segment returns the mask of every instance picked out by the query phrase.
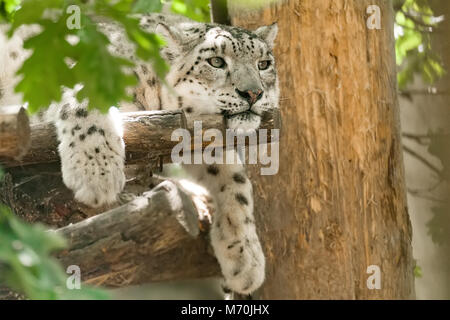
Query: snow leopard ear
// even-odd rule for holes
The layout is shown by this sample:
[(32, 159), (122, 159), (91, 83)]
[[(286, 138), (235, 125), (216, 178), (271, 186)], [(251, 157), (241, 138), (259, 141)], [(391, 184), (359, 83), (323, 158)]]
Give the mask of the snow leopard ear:
[(182, 35), (180, 31), (176, 28), (165, 24), (164, 23), (159, 23), (156, 27), (155, 29), (155, 33), (163, 37), (167, 44), (168, 49), (172, 51), (180, 51), (180, 47), (182, 46), (183, 42)]
[(278, 32), (278, 28), (277, 23), (273, 23), (272, 25), (259, 27), (259, 28), (254, 31), (254, 33), (268, 44), (270, 48), (274, 48), (274, 43)]

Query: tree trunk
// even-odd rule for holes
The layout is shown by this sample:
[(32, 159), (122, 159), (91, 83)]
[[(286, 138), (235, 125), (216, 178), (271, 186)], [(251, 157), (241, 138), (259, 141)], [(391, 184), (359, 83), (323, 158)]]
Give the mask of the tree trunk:
[[(266, 282), (258, 294), (261, 299), (401, 299), (414, 298), (413, 259), (411, 245), (411, 229), (406, 203), (403, 161), (400, 146), (396, 77), (394, 57), (393, 12), (391, 0), (286, 0), (258, 12), (247, 12), (228, 3), (233, 24), (253, 29), (264, 24), (278, 23), (279, 30), (275, 51), (281, 87), (281, 106), (283, 129), (280, 145), (280, 170), (276, 176), (259, 176), (259, 168), (253, 167), (250, 172), (254, 186), (257, 223), (267, 259)], [(378, 5), (381, 10), (381, 29), (368, 30), (365, 22), (369, 17), (365, 10), (371, 5)], [(379, 266), (381, 273), (381, 289), (368, 289), (367, 280), (373, 273), (366, 273), (370, 265)]]

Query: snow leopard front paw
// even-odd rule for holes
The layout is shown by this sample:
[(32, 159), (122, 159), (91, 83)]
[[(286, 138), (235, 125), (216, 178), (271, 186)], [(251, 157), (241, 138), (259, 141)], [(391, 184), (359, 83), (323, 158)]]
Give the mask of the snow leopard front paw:
[(122, 190), (125, 184), (124, 165), (124, 148), (122, 139), (118, 137), (114, 138), (114, 142), (106, 140), (103, 136), (95, 138), (86, 136), (83, 141), (79, 141), (79, 138), (61, 142), (60, 147), (63, 180), (66, 186), (74, 192), (74, 196), (76, 200), (92, 207), (96, 207), (117, 201), (117, 196)]

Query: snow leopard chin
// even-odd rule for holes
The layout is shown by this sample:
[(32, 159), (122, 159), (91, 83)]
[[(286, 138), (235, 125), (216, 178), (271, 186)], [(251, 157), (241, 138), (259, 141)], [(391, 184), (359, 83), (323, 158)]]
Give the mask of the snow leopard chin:
[(227, 128), (235, 130), (239, 130), (248, 131), (255, 130), (259, 128), (261, 123), (261, 116), (249, 111), (235, 115), (227, 117), (226, 118)]

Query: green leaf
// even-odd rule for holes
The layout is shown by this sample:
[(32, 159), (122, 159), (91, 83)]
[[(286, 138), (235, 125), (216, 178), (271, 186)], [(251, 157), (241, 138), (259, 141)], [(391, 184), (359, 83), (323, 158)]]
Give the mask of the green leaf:
[(22, 0), (20, 6), (19, 10), (16, 11), (10, 32), (9, 33), (10, 35), (20, 26), (24, 24), (29, 24), (40, 23), (43, 16), (44, 11), (51, 9), (61, 9), (61, 13), (64, 5), (64, 0), (38, 0), (40, 1), (32, 0)]
[(15, 12), (19, 7), (21, 0), (0, 0), (0, 18), (3, 18), (3, 20), (9, 20), (11, 19)]
[(139, 24), (139, 19), (114, 10), (103, 10), (102, 12), (107, 16), (122, 24), (129, 39), (136, 44), (136, 54), (141, 60), (151, 62), (155, 72), (160, 79), (164, 79), (165, 76), (169, 69), (168, 65), (165, 61), (159, 54), (160, 50), (165, 43), (164, 40), (154, 33), (148, 33), (142, 30)]
[(128, 86), (134, 86), (138, 83), (136, 77), (124, 73), (124, 68), (133, 66), (133, 64), (127, 60), (113, 56), (108, 52), (107, 47), (110, 43), (106, 36), (97, 30), (95, 25), (86, 17), (84, 20), (84, 27), (77, 34), (80, 40), (74, 48), (72, 58), (77, 62), (72, 70), (77, 83), (83, 83), (83, 88), (79, 91), (77, 96), (78, 100), (89, 99), (89, 108), (96, 108), (103, 112), (107, 112), (111, 106), (116, 106), (119, 101), (130, 101), (132, 97), (128, 96), (125, 91)]
[(210, 13), (209, 6), (210, 0), (172, 0), (171, 9), (174, 13), (180, 14), (186, 16), (191, 19), (201, 22), (210, 22)]
[(417, 278), (421, 278), (423, 277), (423, 273), (421, 267), (416, 265), (414, 268), (414, 276)]
[(159, 0), (137, 0), (135, 4), (132, 9), (133, 14), (134, 13), (141, 13), (160, 12), (162, 9), (162, 2)]
[(31, 225), (21, 221), (6, 207), (0, 204), (0, 267), (2, 268), (0, 274), (0, 282), (5, 283), (12, 289), (24, 294), (31, 299), (104, 299), (108, 298), (107, 294), (102, 290), (91, 288), (87, 286), (82, 286), (81, 290), (69, 290), (66, 286), (67, 275), (56, 260), (50, 254), (56, 250), (62, 249), (65, 245), (65, 241), (61, 236), (54, 232), (47, 231), (45, 227), (39, 224)]
[(24, 76), (15, 89), (16, 92), (23, 92), (24, 100), (29, 102), (28, 110), (33, 113), (37, 111), (41, 108), (46, 108), (53, 102), (60, 101), (62, 95), (61, 86), (72, 87), (76, 84), (75, 78), (64, 60), (73, 49), (65, 39), (65, 37), (70, 31), (65, 27), (64, 19), (60, 19), (56, 24), (48, 20), (42, 21), (43, 31), (39, 34), (28, 39), (24, 43), (24, 47), (33, 50), (33, 54), (25, 61), (17, 74)]

